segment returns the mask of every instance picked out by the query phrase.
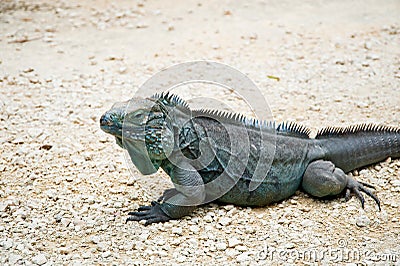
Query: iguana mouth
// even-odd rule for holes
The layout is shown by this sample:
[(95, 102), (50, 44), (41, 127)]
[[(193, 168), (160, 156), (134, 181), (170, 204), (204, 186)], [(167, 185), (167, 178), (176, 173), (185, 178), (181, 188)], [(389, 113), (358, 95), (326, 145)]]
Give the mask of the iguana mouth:
[(100, 128), (105, 132), (115, 136), (121, 136), (122, 132), (122, 128), (121, 124), (113, 120), (113, 118), (110, 114), (106, 113), (107, 114), (102, 115), (100, 119)]

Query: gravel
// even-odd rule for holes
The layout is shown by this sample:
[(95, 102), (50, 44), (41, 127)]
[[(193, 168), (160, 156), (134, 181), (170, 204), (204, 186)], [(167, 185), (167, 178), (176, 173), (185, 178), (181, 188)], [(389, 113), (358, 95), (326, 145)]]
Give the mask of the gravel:
[[(398, 263), (400, 240), (400, 160), (389, 160), (353, 173), (356, 178), (374, 185), (382, 204), (382, 212), (378, 212), (373, 200), (367, 197), (365, 210), (361, 210), (359, 201), (353, 196), (347, 203), (343, 199), (317, 200), (299, 191), (289, 199), (264, 208), (250, 208), (209, 204), (182, 219), (146, 227), (140, 223), (124, 223), (128, 212), (157, 198), (166, 187), (161, 171), (154, 177), (142, 177), (127, 162), (124, 154), (112, 138), (99, 129), (99, 117), (115, 102), (129, 99), (143, 82), (158, 71), (175, 63), (204, 59), (220, 61), (243, 71), (256, 83), (267, 98), (275, 119), (295, 121), (310, 127), (315, 133), (318, 128), (332, 125), (343, 126), (359, 123), (378, 123), (400, 126), (400, 32), (397, 1), (374, 1), (361, 2), (335, 1), (318, 5), (312, 2), (292, 8), (292, 1), (243, 3), (239, 2), (186, 1), (178, 5), (162, 2), (99, 2), (94, 5), (89, 1), (25, 1), (7, 0), (0, 3), (0, 143), (0, 265), (148, 265), (237, 264), (244, 265), (287, 264), (310, 264), (315, 261), (303, 256), (306, 252), (320, 254), (336, 249), (374, 255), (349, 258), (345, 263)], [(202, 95), (227, 100), (232, 109), (249, 113), (244, 101), (230, 91), (186, 86), (178, 89), (179, 94), (188, 99)], [(334, 264), (333, 258), (319, 257), (319, 263)]]

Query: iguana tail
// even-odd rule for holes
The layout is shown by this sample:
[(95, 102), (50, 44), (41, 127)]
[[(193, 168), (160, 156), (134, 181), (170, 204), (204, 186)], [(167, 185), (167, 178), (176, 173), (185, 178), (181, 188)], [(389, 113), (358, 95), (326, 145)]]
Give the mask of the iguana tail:
[(320, 130), (315, 138), (319, 140), (321, 146), (325, 152), (325, 157), (322, 159), (331, 161), (345, 172), (346, 172), (384, 160), (389, 157), (396, 158), (400, 158), (400, 127), (394, 127), (366, 124), (362, 124), (343, 128), (335, 127), (330, 127)]

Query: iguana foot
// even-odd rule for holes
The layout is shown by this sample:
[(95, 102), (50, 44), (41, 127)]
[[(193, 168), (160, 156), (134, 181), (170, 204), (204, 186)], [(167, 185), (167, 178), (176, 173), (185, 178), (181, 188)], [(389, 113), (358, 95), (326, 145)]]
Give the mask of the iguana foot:
[(364, 206), (365, 200), (361, 192), (363, 192), (369, 196), (377, 203), (380, 212), (381, 210), (380, 201), (378, 197), (365, 187), (367, 187), (375, 189), (372, 185), (362, 182), (360, 182), (351, 177), (348, 177), (348, 180), (346, 188), (345, 200), (348, 201), (350, 197), (351, 192), (353, 192), (357, 197), (360, 201), (363, 209), (364, 209)]
[(179, 191), (174, 188), (170, 188), (172, 189), (168, 189), (163, 192), (163, 195), (158, 198), (157, 202), (162, 202), (166, 201), (176, 195), (180, 193)]
[(150, 206), (142, 206), (138, 208), (138, 211), (134, 212), (130, 212), (128, 213), (129, 217), (127, 218), (126, 222), (131, 221), (139, 221), (144, 220), (146, 221), (144, 225), (146, 226), (150, 224), (155, 223), (165, 222), (171, 220), (172, 218), (167, 215), (162, 211), (159, 203), (155, 201), (153, 201)]
[(352, 191), (355, 194), (361, 202), (362, 207), (363, 209), (365, 200), (361, 192), (363, 192), (372, 198), (377, 203), (379, 210), (381, 210), (379, 198), (365, 187), (375, 188), (371, 185), (358, 181), (344, 173), (343, 170), (337, 167), (330, 161), (317, 160), (309, 164), (303, 176), (302, 186), (305, 191), (310, 194), (317, 197), (323, 197), (337, 195), (344, 191), (346, 192), (345, 199), (348, 200)]

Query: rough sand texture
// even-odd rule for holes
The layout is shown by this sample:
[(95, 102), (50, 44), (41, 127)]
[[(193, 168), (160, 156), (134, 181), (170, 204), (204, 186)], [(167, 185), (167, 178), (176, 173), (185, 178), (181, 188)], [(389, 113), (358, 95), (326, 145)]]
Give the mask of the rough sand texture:
[[(386, 161), (358, 172), (357, 178), (376, 186), (383, 209), (380, 213), (373, 201), (368, 197), (365, 210), (361, 210), (359, 201), (354, 197), (347, 203), (343, 199), (317, 200), (299, 192), (286, 201), (263, 208), (206, 205), (182, 220), (145, 227), (139, 223), (125, 223), (127, 212), (149, 202), (152, 198), (135, 178), (139, 174), (134, 170), (130, 173), (122, 151), (110, 137), (99, 130), (99, 116), (115, 102), (130, 98), (141, 84), (154, 73), (175, 63), (201, 59), (210, 59), (228, 64), (246, 73), (262, 90), (277, 121), (290, 120), (309, 126), (314, 132), (319, 128), (332, 125), (340, 126), (369, 122), (400, 126), (400, 1), (258, 1), (246, 4), (235, 1), (151, 1), (19, 1), (1, 0), (0, 5), (0, 155), (0, 264), (78, 265), (141, 264), (145, 265), (242, 264), (246, 265), (281, 264), (310, 264), (316, 261), (331, 264), (335, 262), (399, 264), (400, 228), (400, 160)], [(185, 90), (183, 97), (188, 99), (199, 92)], [(224, 91), (220, 96), (233, 96)], [(201, 93), (208, 94), (211, 90), (204, 89)], [(278, 81), (268, 75), (279, 77)]]

